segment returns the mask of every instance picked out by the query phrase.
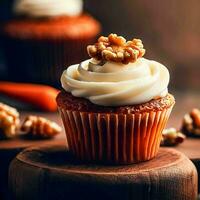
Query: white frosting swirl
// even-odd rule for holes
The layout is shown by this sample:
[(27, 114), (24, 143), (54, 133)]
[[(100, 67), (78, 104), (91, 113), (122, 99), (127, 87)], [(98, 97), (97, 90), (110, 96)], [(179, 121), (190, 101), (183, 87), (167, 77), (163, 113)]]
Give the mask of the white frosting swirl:
[(93, 103), (98, 105), (109, 106), (118, 106), (139, 104), (144, 103), (156, 98), (160, 97), (164, 97), (168, 93), (169, 73), (167, 68), (163, 65), (155, 61), (152, 61), (144, 58), (140, 58), (134, 63), (129, 63), (128, 65), (124, 65), (119, 63), (107, 62), (101, 66), (97, 64), (95, 65), (90, 63), (94, 63), (94, 59), (87, 60), (83, 62), (79, 65), (73, 65), (63, 72), (61, 79), (62, 86), (67, 92), (71, 92), (73, 96), (86, 98)]
[(74, 16), (78, 15), (82, 12), (83, 8), (83, 1), (81, 0), (15, 0), (14, 8), (13, 8), (15, 13), (21, 15), (26, 15), (32, 17), (44, 17), (63, 16), (61, 15), (68, 16)]

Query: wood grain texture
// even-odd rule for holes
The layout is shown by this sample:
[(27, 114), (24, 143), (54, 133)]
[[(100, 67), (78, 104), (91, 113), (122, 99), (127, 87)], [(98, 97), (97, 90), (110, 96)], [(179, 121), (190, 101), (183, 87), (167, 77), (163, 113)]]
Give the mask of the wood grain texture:
[(167, 148), (165, 149), (161, 148), (157, 157), (149, 162), (144, 162), (136, 165), (116, 166), (98, 166), (85, 163), (80, 163), (74, 159), (67, 150), (65, 146), (55, 146), (40, 148), (30, 148), (21, 153), (12, 161), (9, 172), (10, 191), (13, 199), (45, 200), (58, 199), (88, 200), (93, 199), (97, 200), (102, 199), (119, 199), (128, 200), (135, 199), (172, 200), (194, 200), (197, 196), (197, 173), (195, 167), (189, 159), (181, 153), (175, 150)]

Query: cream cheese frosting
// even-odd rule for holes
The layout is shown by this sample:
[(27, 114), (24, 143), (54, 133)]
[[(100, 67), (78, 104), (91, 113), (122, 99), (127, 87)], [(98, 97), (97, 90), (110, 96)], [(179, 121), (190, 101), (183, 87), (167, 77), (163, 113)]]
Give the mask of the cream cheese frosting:
[(78, 15), (82, 12), (83, 8), (83, 1), (81, 0), (15, 0), (14, 8), (13, 8), (15, 13), (19, 15), (26, 15), (32, 17), (44, 17), (65, 16), (74, 16)]
[(126, 65), (120, 63), (116, 63), (108, 61), (102, 65), (95, 60), (91, 59), (85, 61), (80, 64), (73, 65), (64, 71), (61, 77), (62, 86), (66, 92), (71, 92), (73, 96), (86, 98), (93, 103), (98, 105), (107, 106), (117, 106), (132, 105), (144, 103), (157, 98), (166, 96), (168, 92), (169, 76), (169, 72), (167, 68), (163, 65), (155, 61), (143, 58), (139, 58), (135, 63), (130, 63)]

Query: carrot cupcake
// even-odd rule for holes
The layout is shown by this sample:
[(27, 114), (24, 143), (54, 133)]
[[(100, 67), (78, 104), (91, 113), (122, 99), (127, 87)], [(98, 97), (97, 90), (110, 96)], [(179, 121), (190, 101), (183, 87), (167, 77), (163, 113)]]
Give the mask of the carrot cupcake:
[(138, 39), (134, 39), (131, 41), (127, 41), (122, 37), (120, 37), (115, 34), (111, 34), (107, 37), (100, 37), (96, 44), (88, 46), (87, 50), (91, 58), (79, 64), (71, 66), (63, 72), (61, 79), (63, 89), (57, 97), (57, 101), (65, 129), (70, 150), (80, 159), (86, 161), (90, 161), (120, 164), (127, 164), (150, 160), (156, 156), (159, 148), (162, 136), (162, 131), (166, 124), (175, 101), (174, 97), (168, 93), (169, 73), (166, 67), (158, 62), (142, 58), (145, 52), (142, 41)]
[[(8, 73), (10, 80), (46, 83), (55, 85), (59, 84), (59, 79), (64, 67), (78, 62), (86, 58), (87, 54), (86, 49), (85, 51), (87, 45), (95, 40), (100, 31), (100, 25), (94, 18), (87, 14), (83, 13), (83, 4), (82, 0), (22, 0), (15, 0), (14, 8), (13, 9), (17, 19), (8, 22), (3, 28), (3, 32), (5, 44), (5, 52), (7, 59)], [(13, 71), (14, 68), (16, 73), (9, 73)], [(21, 75), (25, 73), (25, 77)]]

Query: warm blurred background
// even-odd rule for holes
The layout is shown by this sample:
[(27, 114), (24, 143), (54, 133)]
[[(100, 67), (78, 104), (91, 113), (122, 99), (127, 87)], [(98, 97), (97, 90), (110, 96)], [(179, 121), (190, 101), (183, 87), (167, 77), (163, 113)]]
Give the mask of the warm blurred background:
[(175, 89), (190, 90), (194, 90), (199, 91), (200, 81), (199, 77), (200, 75), (200, 28), (199, 24), (200, 16), (199, 7), (200, 9), (200, 2), (197, 0), (186, 1), (186, 0), (181, 1), (175, 0), (164, 1), (154, 0), (149, 1), (147, 0), (110, 0), (105, 2), (103, 1), (87, 0), (87, 9), (103, 23), (104, 33), (115, 32), (127, 36), (128, 38), (135, 37), (143, 38), (142, 39), (147, 50), (146, 57), (157, 60), (167, 65), (171, 72), (171, 87)]
[[(142, 39), (147, 50), (146, 57), (157, 60), (168, 66), (171, 72), (171, 80), (170, 87), (174, 89), (187, 90), (194, 90), (199, 91), (200, 79), (199, 80), (200, 72), (199, 62), (200, 60), (200, 28), (199, 24), (200, 16), (199, 7), (200, 9), (200, 3), (198, 0), (184, 1), (173, 0), (165, 1), (154, 0), (150, 1), (146, 0), (109, 0), (107, 1), (87, 0), (84, 2), (85, 10), (87, 11), (99, 20), (102, 24), (104, 34), (107, 34), (111, 32), (117, 33), (125, 36), (130, 39), (133, 37), (143, 38)], [(11, 10), (12, 0), (1, 0), (0, 11), (1, 15), (0, 16), (2, 21), (12, 18)], [(0, 61), (0, 73), (2, 78), (6, 69), (3, 62), (3, 57), (1, 54)]]
[[(102, 32), (106, 35), (112, 32), (120, 34), (130, 39), (133, 37), (141, 38), (147, 51), (146, 56), (147, 58), (154, 59), (164, 64), (169, 68), (171, 76), (170, 89), (179, 94), (180, 99), (177, 109), (183, 112), (181, 108), (185, 106), (188, 110), (193, 107), (198, 107), (199, 98), (200, 74), (200, 68), (199, 64), (200, 58), (200, 25), (199, 27), (200, 14), (199, 10), (200, 6), (200, 1), (196, 0), (185, 1), (172, 0), (166, 1), (154, 0), (150, 1), (146, 0), (110, 0), (106, 1), (86, 0), (84, 3), (84, 10), (89, 13), (102, 24)], [(0, 16), (2, 23), (12, 18), (12, 0), (0, 0)], [(6, 66), (1, 47), (0, 64), (0, 79), (6, 79)], [(183, 106), (179, 106), (183, 102)]]

